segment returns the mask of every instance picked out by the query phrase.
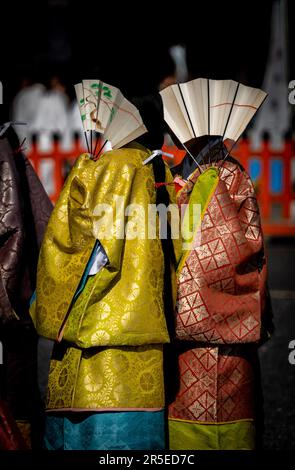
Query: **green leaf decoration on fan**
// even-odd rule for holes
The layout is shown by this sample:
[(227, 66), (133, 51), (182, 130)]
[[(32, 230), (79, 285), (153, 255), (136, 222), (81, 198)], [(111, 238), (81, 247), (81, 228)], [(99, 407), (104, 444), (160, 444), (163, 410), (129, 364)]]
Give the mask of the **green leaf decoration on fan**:
[(147, 131), (139, 112), (135, 106), (126, 99), (118, 88), (98, 80), (83, 80), (82, 82), (75, 85), (76, 94), (86, 139), (88, 132), (95, 131), (103, 135), (104, 140), (110, 142), (113, 148), (119, 148), (134, 140)]

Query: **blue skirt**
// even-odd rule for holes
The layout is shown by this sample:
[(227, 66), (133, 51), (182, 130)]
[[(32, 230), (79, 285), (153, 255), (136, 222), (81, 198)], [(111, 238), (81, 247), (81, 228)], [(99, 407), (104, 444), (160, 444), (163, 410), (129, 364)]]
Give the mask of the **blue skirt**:
[(115, 412), (99, 412), (95, 413), (75, 412), (63, 414), (59, 412), (47, 415), (44, 444), (46, 450), (163, 450), (165, 447), (165, 415), (164, 410), (152, 412), (145, 411)]

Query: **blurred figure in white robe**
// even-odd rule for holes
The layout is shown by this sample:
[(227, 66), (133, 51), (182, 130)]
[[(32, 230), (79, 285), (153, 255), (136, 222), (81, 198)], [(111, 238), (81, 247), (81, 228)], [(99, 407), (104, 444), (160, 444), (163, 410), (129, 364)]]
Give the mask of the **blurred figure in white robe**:
[(31, 127), (32, 123), (34, 122), (41, 98), (45, 92), (45, 88), (43, 84), (34, 82), (28, 78), (23, 78), (20, 91), (16, 95), (13, 101), (11, 112), (11, 117), (12, 121), (17, 122), (23, 122), (27, 125), (20, 125), (15, 128), (19, 138), (21, 143), (25, 138), (27, 139), (26, 146), (30, 146), (30, 137), (32, 132)]

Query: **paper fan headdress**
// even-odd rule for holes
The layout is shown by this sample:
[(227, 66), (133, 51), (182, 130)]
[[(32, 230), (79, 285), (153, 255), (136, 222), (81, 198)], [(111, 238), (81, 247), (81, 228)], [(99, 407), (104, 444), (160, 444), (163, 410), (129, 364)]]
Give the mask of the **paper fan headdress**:
[[(83, 80), (82, 83), (75, 85), (75, 89), (80, 111), (84, 132), (89, 153), (96, 158), (109, 140), (113, 148), (119, 148), (142, 135), (147, 131), (139, 112), (135, 106), (126, 99), (118, 88), (107, 84), (99, 80)], [(104, 144), (97, 152), (97, 141), (93, 150), (92, 145), (92, 132), (96, 132), (103, 134)]]
[(238, 82), (231, 80), (216, 80), (200, 78), (181, 84), (173, 84), (159, 92), (162, 97), (164, 109), (164, 119), (173, 132), (183, 145), (192, 139), (207, 135), (221, 136), (223, 141), (229, 139), (235, 144), (267, 96), (267, 93), (259, 89), (246, 86)]

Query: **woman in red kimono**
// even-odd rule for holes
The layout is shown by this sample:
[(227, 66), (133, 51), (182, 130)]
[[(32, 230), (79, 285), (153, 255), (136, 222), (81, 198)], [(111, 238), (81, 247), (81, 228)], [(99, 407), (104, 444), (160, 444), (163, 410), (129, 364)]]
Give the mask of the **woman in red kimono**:
[[(177, 393), (169, 408), (169, 427), (170, 449), (253, 449), (257, 440), (255, 435), (259, 425), (262, 406), (257, 406), (259, 385), (257, 347), (268, 334), (265, 326), (266, 298), (266, 262), (259, 210), (253, 185), (249, 176), (239, 163), (230, 156), (231, 150), (267, 96), (263, 90), (247, 86), (233, 80), (214, 80), (206, 78), (198, 78), (188, 82), (169, 86), (160, 92), (163, 100), (165, 121), (192, 158), (193, 164), (188, 164), (189, 157), (185, 157), (180, 173), (187, 180), (178, 194), (178, 203), (184, 216), (182, 222), (183, 254), (177, 269), (178, 288), (176, 314), (176, 339), (179, 370), (179, 385)], [(229, 143), (229, 150), (225, 146), (224, 141)]]
[[(169, 432), (171, 449), (240, 449), (255, 449), (260, 430), (262, 409), (257, 349), (259, 344), (267, 337), (266, 317), (266, 262), (259, 210), (252, 182), (249, 176), (237, 161), (230, 157), (224, 158), (227, 152), (221, 139), (206, 136), (196, 141), (202, 154), (203, 165), (196, 169), (190, 166), (187, 156), (178, 172), (189, 176), (182, 190), (178, 191), (178, 205), (187, 204), (187, 211), (191, 211), (193, 204), (201, 204), (200, 220), (194, 229), (194, 244), (184, 251), (178, 269), (178, 295), (176, 315), (176, 345), (179, 368), (179, 386), (176, 397), (169, 407)], [(211, 161), (208, 169), (205, 164)]]

